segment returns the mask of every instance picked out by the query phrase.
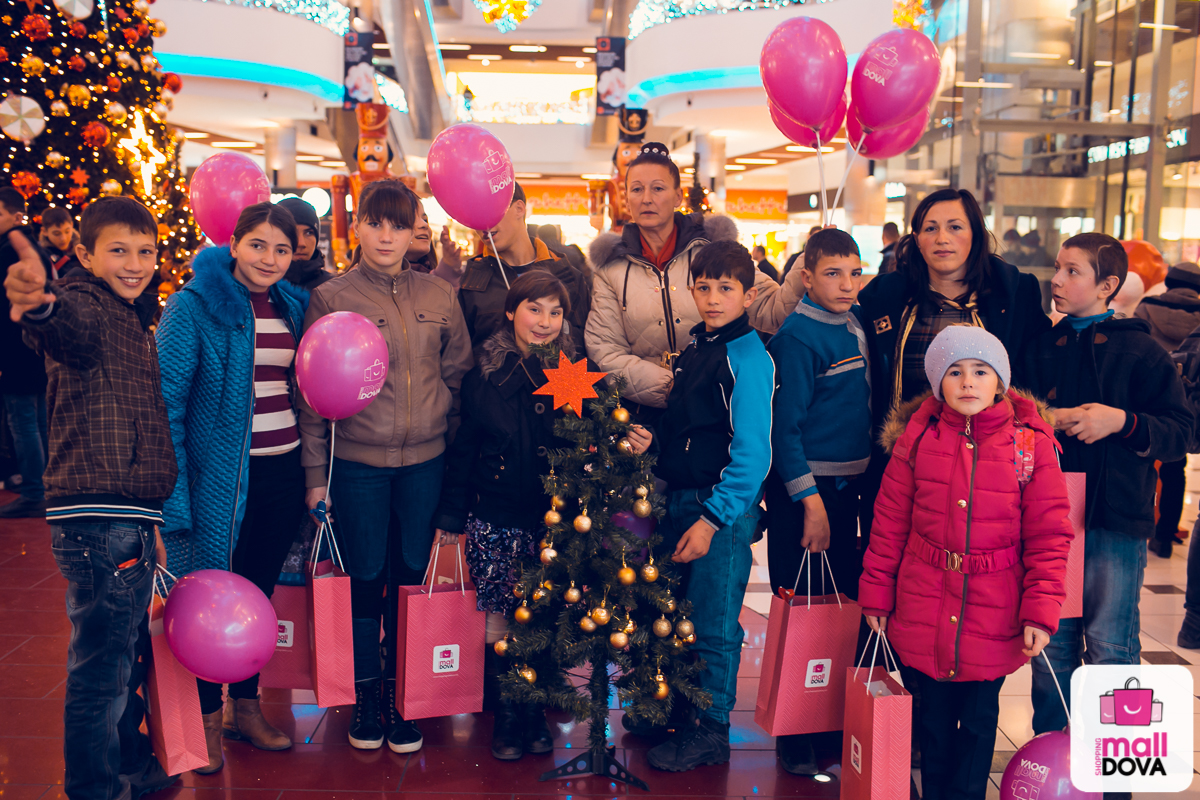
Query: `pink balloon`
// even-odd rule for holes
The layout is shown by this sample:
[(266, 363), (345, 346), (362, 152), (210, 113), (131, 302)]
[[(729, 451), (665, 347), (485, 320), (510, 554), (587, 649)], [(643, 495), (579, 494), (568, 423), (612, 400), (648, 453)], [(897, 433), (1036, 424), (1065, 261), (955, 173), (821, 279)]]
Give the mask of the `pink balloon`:
[(462, 123), (446, 128), (434, 140), (428, 152), (427, 175), (430, 188), (438, 202), (449, 215), (466, 227), (482, 231), (489, 230), (498, 224), (510, 206), (514, 190), (515, 178), (511, 160), (504, 146), (494, 135), (478, 125)]
[(852, 103), (857, 110), (858, 118), (863, 128), (869, 131), (894, 126), (911, 118), (930, 103), (937, 88), (940, 75), (940, 61), (936, 47), (924, 34), (908, 29), (895, 29), (876, 38), (864, 50), (855, 64), (851, 81)]
[(1002, 800), (1023, 800), (1035, 796), (1040, 800), (1101, 800), (1103, 793), (1092, 793), (1081, 791), (1074, 786), (1070, 777), (1070, 737), (1065, 731), (1054, 731), (1036, 736), (1017, 751), (1004, 771), (1000, 786), (1000, 796)]
[(297, 349), (296, 370), (298, 384), (304, 399), (321, 416), (332, 420), (344, 419), (358, 413), (371, 403), (384, 386), (388, 374), (389, 356), (387, 345), (377, 326), (365, 317), (355, 312), (339, 311), (322, 316), (305, 332)]
[(760, 56), (760, 67), (763, 83), (770, 101), (792, 120), (805, 127), (819, 129), (834, 115), (839, 103), (843, 99), (848, 69), (845, 51), (836, 32), (826, 22), (803, 16), (784, 21), (773, 30), (764, 43)]
[(168, 595), (163, 613), (164, 635), (173, 654), (186, 669), (201, 679), (220, 684), (242, 681), (258, 673), (274, 654), (278, 633), (278, 621), (270, 600), (248, 579), (225, 570), (200, 570), (184, 576), (178, 580)]
[(853, 147), (861, 144), (858, 151), (860, 156), (880, 160), (899, 155), (909, 150), (921, 139), (927, 127), (930, 116), (928, 108), (896, 126), (878, 129), (865, 134), (852, 105), (846, 119), (846, 129), (849, 145)]
[[(811, 128), (801, 125), (789, 117), (768, 100), (768, 105), (772, 120), (778, 129), (790, 140), (796, 144), (809, 147), (817, 147), (817, 132)], [(820, 140), (823, 145), (828, 144), (837, 134), (846, 120), (847, 114), (847, 102), (844, 94), (834, 112), (820, 129)]]
[(248, 206), (270, 199), (270, 185), (266, 176), (253, 160), (243, 153), (225, 152), (209, 157), (197, 168), (190, 181), (190, 202), (194, 217), (204, 234), (217, 245), (228, 244), (241, 211)]

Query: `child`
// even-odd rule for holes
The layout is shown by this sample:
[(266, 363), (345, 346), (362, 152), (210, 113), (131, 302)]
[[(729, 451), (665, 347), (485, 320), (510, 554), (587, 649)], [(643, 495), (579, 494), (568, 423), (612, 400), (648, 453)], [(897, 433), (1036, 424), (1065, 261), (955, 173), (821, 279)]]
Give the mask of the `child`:
[(14, 319), (20, 320), (27, 341), (45, 356), (49, 373), (50, 458), (46, 479), (52, 552), (67, 583), (67, 612), (72, 628), (68, 651), (64, 721), (65, 789), (70, 798), (136, 797), (172, 783), (150, 752), (149, 739), (138, 732), (144, 708), (136, 693), (149, 649), (147, 618), (155, 562), (165, 566), (166, 556), (157, 530), (163, 502), (176, 482), (176, 464), (160, 387), (154, 340), (133, 302), (155, 273), (157, 221), (143, 205), (127, 197), (97, 199), (84, 210), (78, 256), (92, 276), (61, 283), (47, 291), (48, 273), (31, 243), (18, 232), (11, 237), (21, 259), (9, 269), (5, 284)]
[(288, 210), (293, 216), (295, 220), (296, 247), (285, 277), (287, 281), (293, 285), (310, 292), (323, 283), (335, 277), (335, 273), (327, 271), (325, 256), (319, 245), (320, 231), (320, 220), (313, 206), (303, 199), (296, 197), (286, 197), (277, 204)]
[[(772, 429), (773, 471), (766, 485), (766, 501), (770, 511), (769, 566), (772, 590), (794, 588), (805, 549), (815, 556), (826, 549), (837, 588), (855, 599), (863, 562), (858, 546), (859, 476), (865, 471), (871, 455), (871, 412), (865, 336), (856, 299), (862, 284), (861, 258), (855, 240), (846, 232), (830, 228), (815, 233), (806, 244), (801, 275), (807, 293), (767, 346), (777, 369), (778, 384)], [(777, 751), (784, 769), (794, 774), (814, 775), (818, 772), (810, 736), (796, 735), (777, 738)], [(822, 570), (820, 558), (810, 559), (814, 579)]]
[[(518, 577), (512, 563), (523, 554), (534, 552), (534, 544), (541, 534), (541, 507), (545, 499), (541, 476), (550, 471), (546, 451), (571, 445), (554, 437), (554, 418), (533, 391), (546, 383), (543, 361), (529, 352), (532, 344), (550, 346), (573, 361), (579, 348), (572, 336), (561, 329), (570, 309), (569, 291), (554, 275), (542, 270), (530, 270), (516, 279), (506, 298), (504, 312), (510, 325), (492, 334), (478, 349), (478, 363), (464, 378), (462, 392), (462, 423), (448, 454), (436, 524), (444, 541), (464, 531), (468, 533), (466, 558), (477, 589), (479, 610), (488, 612), (487, 657), (490, 694), (496, 693), (496, 676), (508, 671), (507, 660), (495, 655), (491, 645), (505, 636), (508, 617), (518, 602), (511, 592)], [(541, 705), (524, 706), (498, 699), (492, 745), (492, 756), (502, 760), (517, 760), (524, 752), (545, 753), (554, 747)], [(628, 434), (636, 452), (645, 452), (650, 435), (636, 426)]]
[[(1067, 315), (1052, 329), (1031, 342), (1026, 351), (1019, 383), (1057, 406), (1055, 424), (1063, 448), (1062, 471), (1086, 473), (1085, 556), (1082, 618), (1065, 620), (1045, 650), (1068, 700), (1070, 673), (1086, 659), (1087, 664), (1140, 664), (1140, 621), (1138, 604), (1147, 554), (1147, 540), (1154, 536), (1155, 460), (1170, 462), (1184, 458), (1193, 423), (1178, 374), (1167, 353), (1151, 338), (1143, 320), (1115, 318), (1108, 304), (1128, 276), (1128, 257), (1118, 240), (1101, 233), (1085, 233), (1067, 239), (1056, 257), (1052, 293), (1057, 310)], [(1063, 729), (1068, 722), (1045, 663), (1034, 662), (1032, 692), (1034, 733)]]
[[(379, 749), (386, 738), (392, 752), (409, 753), (420, 749), (423, 737), (415, 724), (401, 718), (396, 708), (396, 586), (419, 583), (428, 561), (433, 535), (432, 519), (440, 497), (446, 441), (457, 421), (459, 387), (472, 362), (468, 332), (455, 294), (446, 281), (410, 270), (404, 257), (413, 232), (417, 196), (397, 180), (377, 180), (364, 186), (354, 224), (360, 242), (361, 264), (316, 288), (305, 319), (306, 329), (327, 313), (346, 310), (361, 313), (377, 325), (388, 346), (389, 362), (386, 381), (374, 401), (361, 412), (337, 423), (331, 492), (336, 516), (340, 551), (351, 579), (356, 705), (348, 733), (350, 744), (358, 749)], [(302, 403), (300, 425), (309, 509), (324, 501), (330, 454), (327, 422)], [(389, 527), (389, 515), (394, 511), (400, 524)], [(380, 638), (380, 617), (384, 620), (383, 642)]]
[(772, 361), (745, 312), (755, 299), (756, 269), (748, 251), (736, 242), (722, 241), (704, 245), (690, 265), (691, 293), (702, 321), (690, 330), (693, 340), (675, 364), (674, 380), (660, 425), (662, 450), (656, 474), (669, 485), (663, 538), (675, 543), (673, 561), (692, 564), (687, 596), (692, 605), (697, 642), (692, 651), (708, 663), (698, 682), (714, 701), (695, 723), (682, 726), (673, 738), (648, 751), (650, 765), (668, 771), (686, 771), (701, 765), (726, 763), (730, 758), (729, 715), (734, 705), (744, 631), (738, 621), (752, 563), (750, 544), (756, 526), (761, 488), (771, 462), (770, 420), (775, 375)]
[(1064, 593), (1063, 578), (1072, 532), (1066, 519), (1069, 507), (1051, 426), (1042, 420), (1035, 401), (1006, 389), (1010, 380), (1009, 360), (1001, 341), (980, 327), (952, 326), (939, 333), (925, 354), (925, 371), (934, 394), (893, 409), (882, 435), (884, 447), (892, 452), (876, 502), (874, 521), (859, 588), (859, 602), (873, 631), (887, 630), (901, 663), (905, 685), (919, 690), (922, 704), (914, 722), (920, 744), (922, 784), (926, 797), (985, 798), (999, 712), (998, 694), (1005, 677), (1040, 653), (1057, 627)]
[(74, 229), (74, 219), (67, 209), (59, 207), (49, 207), (41, 214), (41, 230), (39, 234), (39, 243), (50, 258), (54, 279), (64, 277), (70, 268), (81, 266), (74, 253), (75, 246), (79, 244), (79, 238)]
[[(309, 296), (282, 279), (289, 268), (296, 240), (296, 222), (286, 209), (264, 201), (242, 210), (229, 245), (205, 249), (194, 259), (195, 278), (170, 297), (157, 330), (163, 388), (179, 470), (175, 488), (164, 507), (163, 533), (172, 574), (180, 576), (198, 569), (226, 569), (247, 578), (270, 598), (304, 511), (304, 475), (301, 467), (296, 413), (290, 394), (293, 363)], [(265, 720), (259, 704), (257, 674), (229, 686), (229, 702), (223, 706), (221, 685), (198, 679), (209, 761), (198, 773), (208, 775), (223, 768), (221, 737), (248, 741), (262, 750), (284, 750), (292, 740)]]

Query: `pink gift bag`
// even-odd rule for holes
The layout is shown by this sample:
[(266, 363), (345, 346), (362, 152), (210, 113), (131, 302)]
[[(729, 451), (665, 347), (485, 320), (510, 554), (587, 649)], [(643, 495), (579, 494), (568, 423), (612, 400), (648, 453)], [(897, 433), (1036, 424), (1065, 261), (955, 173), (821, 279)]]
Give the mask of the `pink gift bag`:
[[(871, 664), (867, 669), (846, 667), (845, 712), (840, 800), (906, 800), (910, 797), (912, 697), (884, 666), (875, 666), (874, 650)], [(890, 647), (886, 644), (886, 636), (882, 635), (876, 640), (875, 651), (879, 646), (879, 639), (884, 642), (884, 664)]]
[(309, 648), (309, 627), (306, 592), (306, 587), (277, 584), (270, 599), (278, 619), (277, 645), (272, 657), (261, 670), (259, 684), (264, 688), (312, 690), (313, 684)]
[(153, 745), (153, 751), (166, 773), (173, 776), (208, 765), (208, 757), (196, 679), (173, 655), (163, 634), (163, 610), (167, 590), (159, 591), (160, 573), (156, 573), (150, 613), (151, 656), (145, 692), (147, 729)]
[[(1114, 690), (1100, 697), (1100, 715), (1102, 724), (1147, 726), (1162, 719), (1162, 702), (1153, 700), (1153, 689), (1141, 689), (1139, 680), (1134, 676), (1126, 681), (1125, 688)], [(1137, 683), (1137, 688), (1129, 688), (1133, 683)]]

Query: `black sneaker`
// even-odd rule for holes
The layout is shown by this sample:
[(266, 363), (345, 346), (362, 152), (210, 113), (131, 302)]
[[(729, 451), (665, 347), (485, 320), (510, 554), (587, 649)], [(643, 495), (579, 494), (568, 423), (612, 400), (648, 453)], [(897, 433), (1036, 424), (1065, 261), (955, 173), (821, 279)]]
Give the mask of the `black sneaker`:
[(1185, 614), (1185, 618), (1183, 622), (1177, 638), (1177, 646), (1188, 649), (1200, 649), (1200, 613), (1188, 610)]
[(776, 737), (776, 751), (782, 767), (788, 772), (792, 774), (812, 777), (820, 771), (817, 765), (815, 752), (812, 743), (812, 736), (805, 734)]
[(130, 775), (129, 780), (131, 791), (130, 798), (134, 800), (166, 788), (176, 782), (177, 776), (167, 775), (157, 758), (151, 755), (142, 773), (138, 775)]
[(46, 505), (44, 500), (36, 501), (23, 498), (19, 498), (11, 502), (0, 506), (0, 518), (31, 518), (44, 517), (46, 512)]
[(356, 701), (353, 718), (348, 733), (349, 744), (357, 749), (368, 750), (380, 749), (384, 739), (384, 731), (381, 723), (380, 704), (380, 679), (355, 682)]
[(695, 724), (682, 728), (668, 741), (650, 750), (647, 755), (649, 763), (657, 769), (675, 772), (688, 771), (700, 766), (727, 763), (730, 759), (729, 724), (718, 722), (702, 715)]
[(403, 754), (415, 752), (422, 747), (423, 739), (421, 732), (414, 722), (404, 720), (396, 706), (396, 680), (390, 679), (383, 681), (381, 701), (383, 705), (382, 711), (388, 746), (393, 752)]

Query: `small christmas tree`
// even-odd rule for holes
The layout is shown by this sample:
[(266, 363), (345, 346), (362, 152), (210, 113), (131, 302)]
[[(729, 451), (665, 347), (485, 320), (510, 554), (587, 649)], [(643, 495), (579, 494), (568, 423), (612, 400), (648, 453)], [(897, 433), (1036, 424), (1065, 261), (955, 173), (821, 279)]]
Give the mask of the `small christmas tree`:
[[(515, 593), (524, 600), (510, 619), (508, 636), (495, 647), (515, 665), (502, 680), (503, 692), (515, 701), (540, 703), (562, 709), (589, 725), (589, 751), (543, 776), (543, 780), (591, 772), (647, 788), (615, 762), (606, 744), (613, 666), (621, 701), (632, 718), (664, 726), (680, 693), (701, 710), (712, 704), (710, 695), (697, 687), (694, 679), (705, 666), (686, 652), (695, 639), (688, 601), (675, 597), (681, 575), (667, 553), (654, 557), (663, 537), (651, 531), (646, 539), (635, 532), (663, 514), (660, 496), (652, 494), (654, 457), (634, 453), (626, 435), (631, 424), (629, 411), (621, 406), (619, 380), (596, 393), (592, 386), (603, 374), (586, 372), (586, 361), (571, 364), (564, 356), (543, 354), (543, 360), (560, 367), (545, 370), (549, 383), (537, 392), (554, 395), (554, 406), (567, 408), (555, 425), (555, 434), (575, 446), (548, 453), (551, 471), (543, 480), (551, 503), (545, 515), (546, 532), (538, 555), (524, 559)], [(577, 688), (569, 679), (569, 672), (586, 666), (590, 669), (586, 684)]]

